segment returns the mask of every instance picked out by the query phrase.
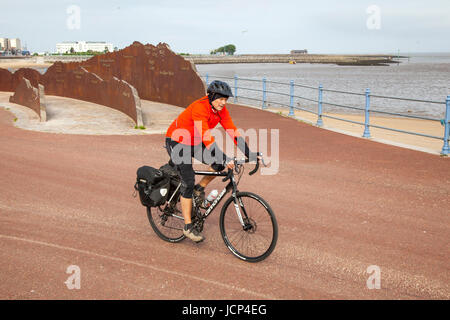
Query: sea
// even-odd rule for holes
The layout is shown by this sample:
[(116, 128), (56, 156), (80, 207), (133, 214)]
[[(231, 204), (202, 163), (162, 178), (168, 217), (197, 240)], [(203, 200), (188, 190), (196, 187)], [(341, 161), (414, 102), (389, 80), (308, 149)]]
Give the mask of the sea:
[[(279, 107), (288, 108), (290, 104), (290, 81), (294, 80), (294, 93), (293, 106), (317, 113), (318, 105), (319, 85), (323, 85), (323, 112), (328, 112), (346, 114), (363, 114), (366, 103), (365, 91), (369, 88), (372, 95), (392, 98), (370, 97), (370, 110), (374, 115), (387, 116), (379, 111), (429, 118), (438, 120), (444, 118), (447, 98), (450, 97), (450, 53), (409, 53), (407, 57), (395, 59), (398, 63), (382, 66), (340, 66), (332, 64), (301, 64), (260, 63), (238, 64), (202, 64), (196, 65), (197, 70), (204, 80), (207, 73), (209, 82), (216, 79), (228, 82), (234, 91), (235, 81), (233, 76), (237, 75), (237, 102), (257, 106), (262, 106), (262, 99), (263, 77), (266, 78), (267, 101), (270, 107)], [(398, 100), (397, 98), (417, 100), (421, 101)], [(334, 92), (326, 90), (341, 91)]]

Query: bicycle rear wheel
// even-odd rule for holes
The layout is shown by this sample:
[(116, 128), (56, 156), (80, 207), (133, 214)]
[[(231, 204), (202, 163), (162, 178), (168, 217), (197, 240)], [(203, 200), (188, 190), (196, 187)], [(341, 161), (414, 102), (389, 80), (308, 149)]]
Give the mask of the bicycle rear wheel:
[(169, 242), (174, 243), (179, 242), (185, 239), (185, 235), (183, 234), (184, 220), (182, 216), (181, 207), (179, 200), (175, 207), (169, 208), (162, 210), (158, 207), (147, 207), (147, 215), (151, 226), (155, 233), (162, 239)]
[(222, 237), (226, 245), (233, 254), (240, 259), (250, 262), (258, 262), (268, 257), (275, 248), (278, 236), (278, 225), (274, 213), (266, 201), (256, 194), (248, 192), (237, 192), (237, 197), (238, 207), (243, 219), (241, 222), (238, 216), (233, 197), (230, 197), (225, 203), (222, 209), (220, 217), (220, 228)]

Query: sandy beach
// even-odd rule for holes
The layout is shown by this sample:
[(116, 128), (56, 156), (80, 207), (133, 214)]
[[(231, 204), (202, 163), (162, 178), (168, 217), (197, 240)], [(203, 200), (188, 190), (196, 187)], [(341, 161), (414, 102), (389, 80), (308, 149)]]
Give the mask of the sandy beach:
[(9, 68), (15, 69), (24, 68), (33, 68), (38, 69), (51, 67), (52, 63), (45, 63), (43, 57), (29, 57), (31, 58), (23, 59), (0, 59), (0, 68), (8, 69)]
[[(443, 146), (443, 140), (402, 133), (384, 129), (370, 127), (370, 139), (376, 141), (435, 154), (440, 154)], [(400, 130), (413, 132), (440, 137), (444, 137), (444, 126), (439, 122), (426, 120), (406, 118), (387, 117), (370, 115), (370, 124)], [(326, 117), (326, 116), (335, 117), (357, 122), (364, 123), (365, 119), (363, 115), (338, 114), (332, 113), (324, 113), (322, 128), (358, 137), (362, 137), (364, 132), (364, 125), (352, 123)], [(303, 111), (295, 110), (295, 118), (302, 121), (316, 126), (318, 115)], [(277, 113), (288, 118), (289, 108), (281, 108), (271, 107), (266, 111)]]

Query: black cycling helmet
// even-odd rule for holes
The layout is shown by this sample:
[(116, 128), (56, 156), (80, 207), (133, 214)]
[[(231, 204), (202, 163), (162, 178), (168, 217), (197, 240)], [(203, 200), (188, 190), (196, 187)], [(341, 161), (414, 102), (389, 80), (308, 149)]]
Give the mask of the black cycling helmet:
[(232, 91), (229, 85), (226, 83), (222, 81), (218, 80), (215, 80), (211, 82), (211, 83), (208, 87), (207, 92), (210, 96), (216, 93), (222, 96), (229, 97), (233, 97)]

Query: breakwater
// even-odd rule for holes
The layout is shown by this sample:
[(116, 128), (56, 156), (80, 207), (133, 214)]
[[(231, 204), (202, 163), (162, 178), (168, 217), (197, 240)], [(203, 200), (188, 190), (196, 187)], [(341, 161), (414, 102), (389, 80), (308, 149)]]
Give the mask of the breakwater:
[(191, 61), (195, 64), (213, 64), (236, 63), (299, 63), (322, 64), (351, 65), (367, 66), (388, 65), (394, 63), (398, 63), (393, 56), (383, 55), (341, 55), (319, 54), (298, 54), (294, 55), (288, 54), (254, 54), (252, 55), (227, 55), (223, 56), (209, 55), (190, 55), (184, 56), (186, 59)]
[[(239, 63), (298, 63), (321, 64), (351, 65), (364, 66), (370, 66), (387, 65), (395, 63), (399, 63), (399, 61), (395, 60), (396, 56), (384, 55), (344, 55), (322, 54), (298, 54), (294, 55), (288, 54), (243, 54), (241, 55), (182, 55), (185, 59), (196, 64), (216, 64)], [(52, 64), (57, 61), (68, 62), (81, 62), (89, 59), (93, 56), (84, 56), (78, 55), (71, 56), (65, 55), (57, 56), (31, 57), (13, 60), (22, 60), (23, 62)], [(5, 58), (2, 62), (7, 62), (11, 57)]]

